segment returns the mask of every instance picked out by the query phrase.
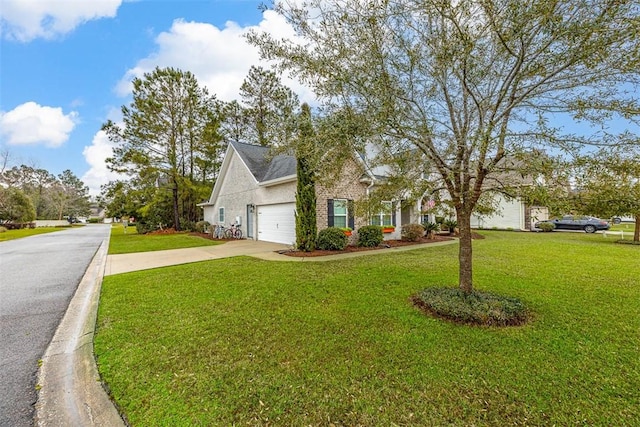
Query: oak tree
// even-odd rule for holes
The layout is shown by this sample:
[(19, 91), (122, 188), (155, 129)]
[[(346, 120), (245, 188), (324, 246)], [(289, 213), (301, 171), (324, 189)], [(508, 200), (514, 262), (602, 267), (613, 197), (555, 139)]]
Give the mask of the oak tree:
[(640, 106), (636, 96), (640, 82), (640, 20), (637, 0), (567, 0), (545, 1), (497, 0), (305, 0), (276, 2), (272, 7), (294, 28), (296, 39), (279, 39), (269, 34), (254, 32), (248, 36), (249, 41), (259, 47), (262, 57), (276, 62), (280, 70), (286, 70), (314, 90), (326, 111), (347, 108), (366, 120), (371, 143), (377, 144), (381, 153), (418, 150), (445, 190), (455, 211), (460, 232), (459, 257), (459, 287), (466, 292), (473, 291), (471, 215), (483, 194), (485, 181), (496, 175), (505, 158), (534, 149), (556, 152), (579, 150), (589, 144), (617, 144), (619, 139), (596, 133), (579, 134), (555, 125), (551, 120), (557, 114), (586, 123), (602, 124), (613, 118), (637, 123)]

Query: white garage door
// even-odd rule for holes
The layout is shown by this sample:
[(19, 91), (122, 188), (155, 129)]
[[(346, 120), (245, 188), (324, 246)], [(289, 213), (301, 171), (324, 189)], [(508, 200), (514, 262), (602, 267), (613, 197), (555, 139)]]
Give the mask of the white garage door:
[(293, 244), (295, 241), (295, 203), (282, 204), (259, 206), (257, 210), (258, 216), (257, 218), (258, 240), (287, 244)]

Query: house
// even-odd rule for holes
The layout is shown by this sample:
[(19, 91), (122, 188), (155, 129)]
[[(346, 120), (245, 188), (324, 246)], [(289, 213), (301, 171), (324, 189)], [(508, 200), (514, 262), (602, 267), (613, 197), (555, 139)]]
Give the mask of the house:
[[(219, 176), (208, 201), (199, 205), (204, 208), (204, 219), (210, 223), (228, 226), (233, 223), (240, 223), (245, 238), (287, 244), (295, 244), (295, 201), (297, 177), (295, 157), (287, 155), (270, 156), (270, 148), (231, 141), (224, 157)], [(337, 180), (330, 186), (316, 185), (317, 230), (332, 226), (356, 230), (362, 226), (370, 224), (396, 226), (394, 232), (385, 235), (385, 239), (400, 238), (400, 224), (419, 221), (419, 203), (406, 204), (387, 202), (389, 209), (364, 219), (354, 214), (354, 201), (365, 198), (380, 179), (369, 171), (360, 157), (355, 154), (352, 159), (347, 160)], [(355, 242), (355, 235), (349, 238), (351, 243)]]

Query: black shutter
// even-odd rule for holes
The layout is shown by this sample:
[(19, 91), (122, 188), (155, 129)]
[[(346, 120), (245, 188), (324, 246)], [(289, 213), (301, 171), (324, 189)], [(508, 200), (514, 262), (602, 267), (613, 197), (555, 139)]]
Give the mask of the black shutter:
[(352, 200), (348, 200), (347, 205), (348, 223), (348, 227), (354, 230), (355, 223), (354, 218), (354, 201)]
[(396, 203), (394, 202), (392, 202), (391, 207), (391, 214), (392, 224), (395, 228), (396, 224)]
[(333, 227), (334, 225), (334, 203), (333, 199), (327, 199), (328, 213), (328, 227)]

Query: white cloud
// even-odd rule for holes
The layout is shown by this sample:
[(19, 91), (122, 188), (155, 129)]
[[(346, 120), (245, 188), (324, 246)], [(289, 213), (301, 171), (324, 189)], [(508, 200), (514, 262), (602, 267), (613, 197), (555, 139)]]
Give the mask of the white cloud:
[(91, 20), (107, 17), (114, 17), (123, 0), (67, 0), (63, 2), (59, 0), (2, 0), (2, 8), (0, 12), (0, 32), (3, 37), (23, 42), (27, 42), (37, 38), (43, 38), (48, 39), (68, 33), (81, 24)]
[[(238, 98), (239, 89), (251, 66), (258, 65), (269, 68), (267, 64), (261, 63), (257, 49), (246, 42), (244, 36), (252, 29), (261, 32), (267, 32), (278, 37), (294, 38), (294, 33), (292, 29), (281, 16), (271, 11), (264, 11), (263, 19), (257, 26), (241, 27), (236, 22), (228, 21), (222, 29), (208, 23), (190, 22), (176, 20), (168, 31), (160, 33), (156, 38), (157, 51), (138, 62), (134, 68), (130, 69), (116, 86), (116, 91), (119, 96), (127, 96), (132, 90), (131, 82), (133, 78), (140, 77), (158, 67), (172, 67), (191, 72), (196, 76), (200, 83), (204, 85), (221, 100), (228, 101)], [(314, 98), (311, 92), (293, 80), (283, 79), (284, 83), (300, 96), (303, 101), (312, 102)]]
[(100, 186), (107, 183), (112, 180), (123, 179), (123, 176), (114, 172), (108, 170), (105, 160), (113, 155), (113, 145), (109, 140), (106, 133), (100, 129), (94, 136), (91, 146), (84, 146), (83, 155), (86, 161), (90, 165), (90, 169), (83, 175), (81, 179), (88, 187), (91, 195), (96, 195), (100, 194)]
[(20, 105), (8, 112), (0, 112), (0, 134), (8, 145), (32, 145), (43, 144), (53, 148), (58, 147), (68, 140), (70, 134), (78, 122), (78, 113), (73, 111), (65, 115), (60, 107), (43, 106), (31, 101)]

